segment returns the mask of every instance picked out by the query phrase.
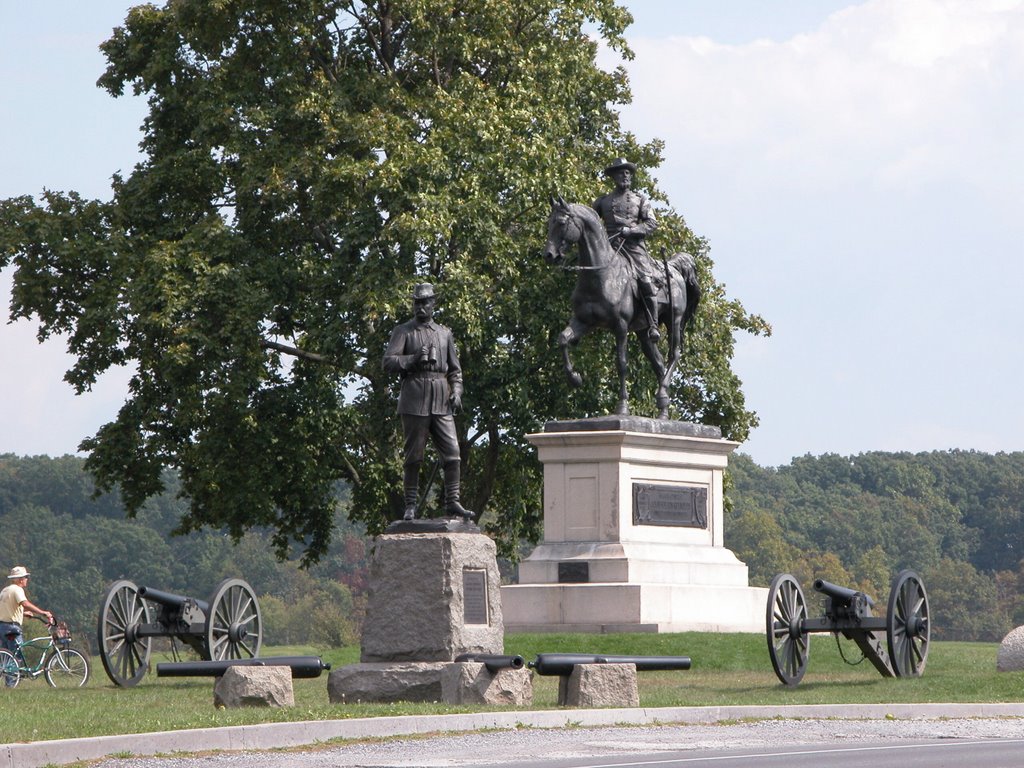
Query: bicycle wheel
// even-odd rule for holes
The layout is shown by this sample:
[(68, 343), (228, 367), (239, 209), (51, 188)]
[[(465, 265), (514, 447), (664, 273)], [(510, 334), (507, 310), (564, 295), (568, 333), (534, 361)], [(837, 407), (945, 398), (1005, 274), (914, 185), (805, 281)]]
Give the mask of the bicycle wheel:
[(20, 681), (20, 672), (19, 665), (13, 654), (6, 650), (0, 650), (0, 680), (3, 687), (12, 688), (16, 687)]
[(49, 685), (54, 688), (65, 687), (80, 687), (85, 685), (89, 677), (89, 666), (87, 660), (79, 651), (70, 648), (62, 649), (57, 648), (46, 663), (45, 677)]

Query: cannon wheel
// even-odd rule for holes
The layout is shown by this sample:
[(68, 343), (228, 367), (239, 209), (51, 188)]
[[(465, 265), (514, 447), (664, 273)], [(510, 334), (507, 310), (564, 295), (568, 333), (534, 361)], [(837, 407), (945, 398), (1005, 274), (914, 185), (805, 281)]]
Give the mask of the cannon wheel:
[(768, 648), (774, 671), (781, 682), (788, 686), (796, 686), (804, 676), (809, 655), (810, 636), (804, 629), (803, 623), (808, 615), (806, 602), (800, 585), (792, 575), (784, 573), (776, 576), (770, 585), (766, 616), (766, 624)]
[(113, 583), (109, 588), (103, 601), (98, 623), (97, 640), (103, 666), (111, 681), (121, 687), (131, 687), (137, 685), (148, 670), (152, 638), (139, 638), (136, 634), (139, 625), (151, 623), (150, 608), (144, 599), (139, 596), (137, 587), (133, 582), (122, 580)]
[(206, 621), (205, 630), (207, 660), (218, 661), (228, 659), (250, 658), (258, 656), (262, 642), (262, 617), (257, 599), (251, 586), (242, 579), (225, 579), (216, 589), (209, 603), (210, 611)]
[(894, 580), (888, 603), (886, 622), (889, 657), (898, 677), (916, 677), (921, 675), (926, 665), (930, 635), (930, 622), (927, 595), (923, 584), (915, 572), (904, 569)]

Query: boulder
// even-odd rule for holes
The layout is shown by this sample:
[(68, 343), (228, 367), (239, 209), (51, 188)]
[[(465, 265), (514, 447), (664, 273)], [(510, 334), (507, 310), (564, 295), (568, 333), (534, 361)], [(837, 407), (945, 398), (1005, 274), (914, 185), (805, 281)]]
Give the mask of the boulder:
[(512, 706), (527, 706), (533, 703), (532, 671), (528, 669), (500, 669), (495, 672), (490, 672), (484, 664), (476, 662), (455, 662), (445, 666), (441, 676), (442, 701), (451, 704), (478, 704)]
[(639, 707), (637, 672), (635, 664), (583, 664), (575, 666), (571, 675), (560, 677), (558, 705), (578, 707)]
[(232, 708), (249, 706), (254, 707), (287, 707), (294, 706), (294, 694), (290, 667), (285, 666), (234, 666), (228, 668), (223, 676), (216, 678), (214, 686), (214, 704), (218, 707)]
[(1024, 625), (1010, 631), (1003, 639), (997, 652), (997, 671), (1015, 671), (1024, 670)]

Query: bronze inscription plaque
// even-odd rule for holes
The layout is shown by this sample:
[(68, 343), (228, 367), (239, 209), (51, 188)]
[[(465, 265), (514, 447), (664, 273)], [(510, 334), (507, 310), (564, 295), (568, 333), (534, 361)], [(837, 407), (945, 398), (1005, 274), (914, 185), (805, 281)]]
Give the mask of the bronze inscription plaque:
[(463, 569), (463, 588), (464, 624), (480, 624), (485, 625), (489, 624), (487, 590), (487, 575), (485, 570), (475, 569)]
[(558, 583), (589, 583), (589, 563), (585, 562), (570, 562), (558, 562)]
[(638, 525), (655, 525), (702, 528), (706, 530), (708, 523), (708, 492), (706, 487), (661, 485), (633, 483), (633, 524)]

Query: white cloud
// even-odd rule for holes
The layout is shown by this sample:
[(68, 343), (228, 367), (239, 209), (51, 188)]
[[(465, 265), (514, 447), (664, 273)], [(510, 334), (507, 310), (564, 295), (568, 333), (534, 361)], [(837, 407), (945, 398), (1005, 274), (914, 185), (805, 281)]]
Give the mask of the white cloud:
[(1017, 164), (992, 165), (1002, 155), (1018, 156), (1024, 118), (1019, 106), (1024, 74), (1024, 3), (994, 0), (876, 0), (832, 14), (817, 30), (780, 42), (761, 40), (745, 45), (719, 45), (706, 38), (675, 37), (631, 40), (637, 58), (628, 65), (635, 99), (624, 119), (644, 138), (651, 138), (650, 125), (670, 144), (669, 159), (697, 151), (711, 154), (702, 160), (738, 170), (743, 176), (799, 189), (827, 189), (857, 181), (898, 188), (945, 181), (987, 185), (997, 197), (1022, 194)]

